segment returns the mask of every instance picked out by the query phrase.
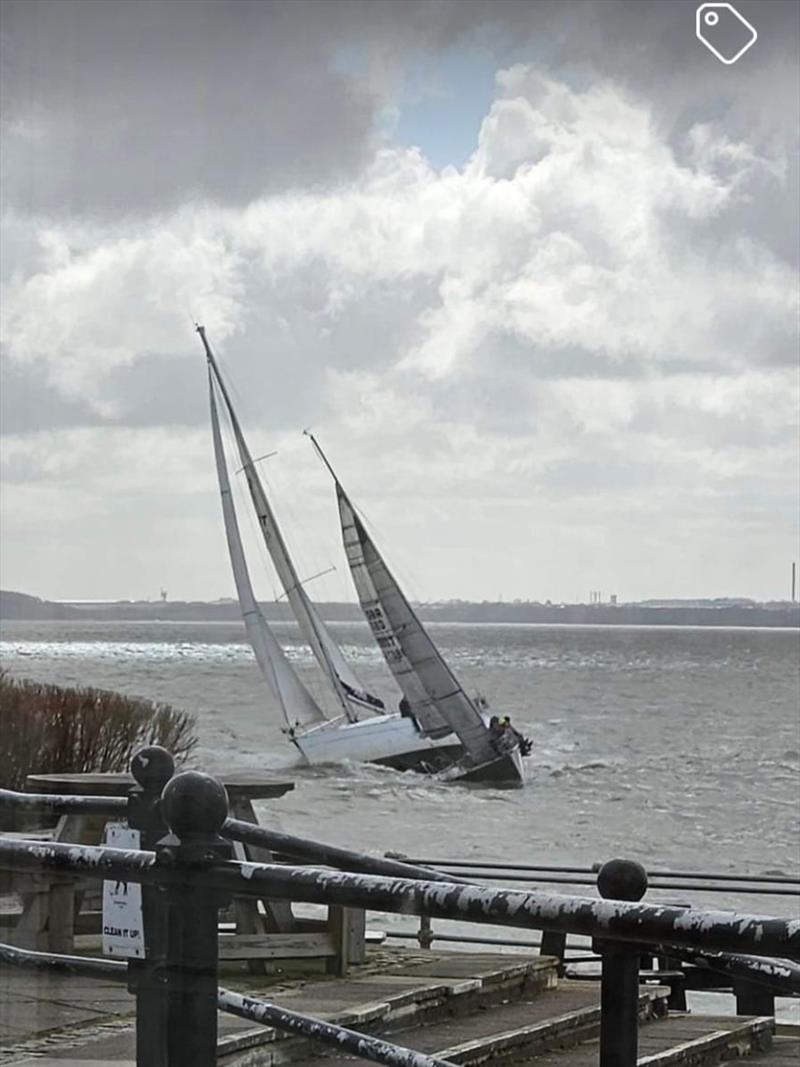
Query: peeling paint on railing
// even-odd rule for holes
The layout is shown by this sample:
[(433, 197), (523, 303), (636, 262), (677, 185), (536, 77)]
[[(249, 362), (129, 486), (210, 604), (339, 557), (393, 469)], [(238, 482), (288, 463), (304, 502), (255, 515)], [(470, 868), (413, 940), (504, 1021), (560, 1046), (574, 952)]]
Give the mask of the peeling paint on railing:
[[(551, 894), (530, 893), (452, 883), (441, 883), (277, 865), (224, 861), (205, 869), (202, 876), (209, 886), (229, 893), (316, 903), (331, 903), (382, 911), (588, 935), (620, 941), (673, 944), (700, 949), (800, 959), (800, 921), (722, 911), (700, 910)], [(155, 861), (154, 853), (85, 846), (0, 840), (0, 867), (19, 869), (52, 869), (99, 877), (118, 877), (147, 883), (185, 881), (187, 876)]]
[(43, 814), (116, 815), (124, 815), (127, 810), (127, 799), (123, 797), (103, 796), (43, 794), (29, 794), (0, 788), (0, 809), (15, 809)]
[(346, 1028), (288, 1010), (272, 1003), (220, 989), (217, 1003), (221, 1010), (270, 1026), (282, 1031), (296, 1034), (332, 1046), (356, 1056), (392, 1067), (455, 1067), (452, 1063), (392, 1044), (379, 1038), (359, 1033)]

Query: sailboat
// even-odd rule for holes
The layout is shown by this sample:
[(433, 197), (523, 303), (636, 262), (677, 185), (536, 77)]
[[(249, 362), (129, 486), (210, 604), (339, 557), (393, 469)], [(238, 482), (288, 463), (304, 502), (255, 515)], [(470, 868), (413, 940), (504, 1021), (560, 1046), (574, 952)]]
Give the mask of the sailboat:
[(402, 692), (410, 714), (428, 732), (450, 728), (460, 740), (464, 751), (439, 777), (450, 780), (520, 784), (525, 780), (518, 734), (511, 730), (493, 732), (486, 722), (487, 711), (468, 695), (440, 653), (384, 560), (314, 435), (306, 431), (315, 449), (334, 480), (345, 552), (362, 609), (379, 647)]
[[(363, 685), (327, 628), (300, 580), (243, 434), (204, 327), (196, 325), (207, 359), (213, 446), (228, 549), (243, 620), (257, 663), (285, 719), (284, 731), (306, 763), (313, 765), (347, 761), (370, 762), (433, 773), (451, 765), (463, 752), (462, 741), (442, 719), (431, 729), (409, 715), (387, 710), (383, 702)], [(225, 409), (263, 538), (295, 618), (318, 663), (336, 709), (333, 716), (314, 698), (287, 658), (264, 617), (253, 590), (238, 523), (220, 425), (220, 405)]]

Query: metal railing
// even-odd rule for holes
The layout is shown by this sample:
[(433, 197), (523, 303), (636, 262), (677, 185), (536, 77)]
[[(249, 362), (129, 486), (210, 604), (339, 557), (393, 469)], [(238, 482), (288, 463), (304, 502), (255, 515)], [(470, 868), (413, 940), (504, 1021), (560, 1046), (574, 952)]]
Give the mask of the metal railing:
[[(498, 861), (488, 861), (408, 858), (401, 853), (392, 852), (385, 854), (392, 863), (400, 861), (424, 870), (433, 870), (454, 878), (493, 882), (504, 881), (544, 884), (593, 886), (602, 863), (596, 863), (589, 867), (503, 863)], [(791, 896), (800, 899), (800, 875), (757, 875), (711, 872), (692, 872), (648, 869), (649, 889), (680, 890), (685, 892)]]
[[(779, 980), (799, 992), (798, 971), (789, 961), (800, 959), (800, 923), (771, 916), (641, 903), (648, 877), (640, 864), (615, 859), (603, 865), (596, 876), (601, 899), (480, 886), (412, 864), (360, 854), (227, 819), (227, 796), (222, 785), (210, 776), (191, 771), (172, 776), (173, 763), (166, 751), (150, 748), (136, 755), (132, 768), (136, 782), (125, 804), (129, 825), (141, 831), (141, 851), (0, 838), (0, 868), (142, 883), (146, 958), (128, 963), (128, 981), (137, 998), (137, 1062), (148, 1067), (210, 1067), (216, 1055), (218, 990), (218, 915), (231, 896), (330, 904), (543, 932), (542, 949), (553, 936), (581, 934), (593, 938), (593, 948), (602, 960), (600, 1066), (634, 1067), (637, 1055), (639, 967), (641, 954), (654, 945), (662, 953), (726, 954), (752, 978)], [(228, 837), (246, 841), (309, 860), (345, 868), (341, 870), (234, 861)], [(47, 797), (47, 810), (121, 813), (120, 798)], [(387, 1063), (420, 1066), (434, 1062), (408, 1050), (388, 1052), (363, 1043), (378, 1040), (355, 1034), (353, 1053)], [(296, 1024), (277, 1006), (239, 997), (234, 1010), (289, 1030)], [(4, 790), (0, 803), (15, 804), (14, 795)], [(320, 1038), (327, 1025), (312, 1019)], [(401, 1053), (406, 1060), (378, 1058)]]

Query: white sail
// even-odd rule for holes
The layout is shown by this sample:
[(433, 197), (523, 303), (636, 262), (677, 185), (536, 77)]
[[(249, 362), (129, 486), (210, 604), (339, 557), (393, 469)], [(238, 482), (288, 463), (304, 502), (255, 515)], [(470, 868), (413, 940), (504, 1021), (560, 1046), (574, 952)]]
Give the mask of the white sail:
[(345, 551), (364, 612), (387, 662), (423, 728), (429, 723), (444, 722), (457, 734), (472, 761), (478, 764), (497, 759), (497, 753), (478, 709), (464, 691), (434, 645), (365, 529), (338, 480), (336, 486)]
[(226, 407), (250, 493), (266, 545), (290, 606), (303, 634), (320, 666), (328, 678), (348, 720), (357, 721), (359, 707), (381, 712), (384, 706), (380, 699), (368, 692), (344, 657), (305, 591), (295, 568), (267, 497), (204, 331), (202, 327), (198, 327), (210, 367)]
[(214, 382), (209, 369), (210, 407), (214, 450), (227, 540), (234, 577), (245, 627), (259, 667), (279, 704), (290, 728), (322, 721), (325, 716), (300, 680), (287, 660), (265, 620), (255, 598), (244, 554), (225, 458), (214, 391)]

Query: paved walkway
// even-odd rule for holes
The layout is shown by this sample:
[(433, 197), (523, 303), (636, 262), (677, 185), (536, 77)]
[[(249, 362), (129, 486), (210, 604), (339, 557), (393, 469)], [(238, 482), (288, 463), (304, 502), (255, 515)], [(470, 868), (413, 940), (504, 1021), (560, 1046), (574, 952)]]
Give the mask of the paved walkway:
[[(135, 1067), (134, 1000), (123, 984), (5, 967), (0, 967), (0, 1066), (5, 1067), (111, 1067)], [(541, 970), (546, 981), (543, 960), (519, 954), (441, 953), (398, 949), (370, 951), (366, 965), (355, 968), (347, 979), (315, 978), (289, 981), (278, 977), (221, 978), (227, 988), (259, 994), (287, 1007), (357, 1028), (359, 1024), (377, 1018), (394, 1004), (422, 1004), (439, 993), (491, 991), (492, 986)], [(256, 1024), (220, 1013), (220, 1038), (222, 1047), (250, 1044), (246, 1037), (264, 1030)]]

